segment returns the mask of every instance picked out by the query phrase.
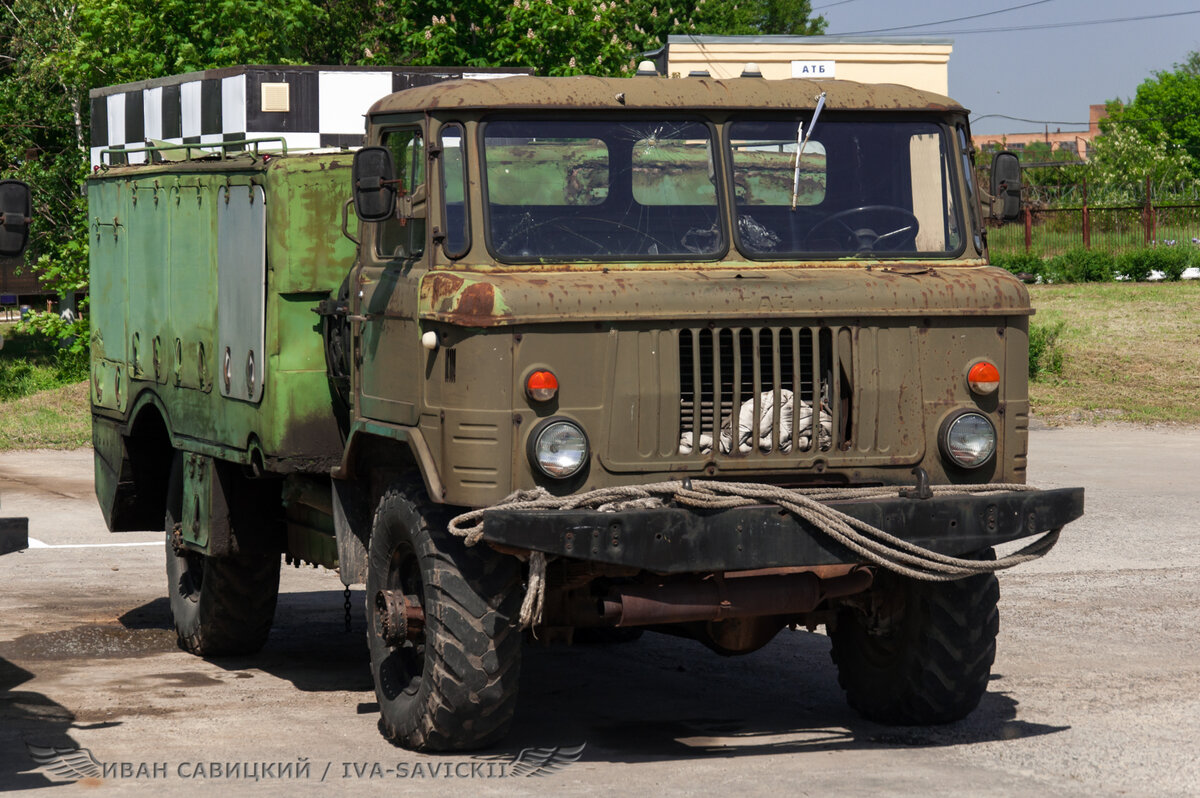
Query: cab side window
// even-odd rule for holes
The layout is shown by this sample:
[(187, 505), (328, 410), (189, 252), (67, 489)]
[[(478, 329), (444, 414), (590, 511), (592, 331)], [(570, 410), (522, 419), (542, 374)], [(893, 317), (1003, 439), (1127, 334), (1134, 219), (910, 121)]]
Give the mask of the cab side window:
[(441, 182), (443, 193), (443, 214), (446, 229), (445, 252), (450, 258), (459, 258), (466, 254), (470, 246), (470, 229), (466, 203), (466, 181), (467, 173), (465, 161), (463, 127), (458, 123), (451, 123), (442, 127), (440, 135), (442, 153), (440, 161), (442, 171)]
[[(396, 203), (396, 213), (393, 218), (380, 223), (376, 243), (377, 255), (386, 258), (411, 258), (423, 254), (425, 241), (424, 194), (425, 172), (425, 150), (419, 129), (414, 127), (389, 130), (384, 135), (380, 144), (391, 151), (396, 172), (400, 198), (409, 198), (411, 202), (401, 201)], [(413, 218), (409, 218), (404, 211), (411, 207)]]

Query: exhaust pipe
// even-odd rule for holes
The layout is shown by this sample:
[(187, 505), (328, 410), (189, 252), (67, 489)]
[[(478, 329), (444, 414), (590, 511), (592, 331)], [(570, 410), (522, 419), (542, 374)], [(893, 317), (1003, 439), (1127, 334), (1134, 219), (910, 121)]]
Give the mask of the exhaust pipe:
[(873, 582), (873, 571), (864, 567), (856, 567), (844, 575), (822, 578), (811, 571), (778, 575), (717, 575), (698, 581), (671, 582), (659, 585), (621, 585), (601, 601), (601, 614), (608, 623), (623, 627), (781, 615), (796, 615), (810, 612), (826, 599), (851, 595), (867, 590)]

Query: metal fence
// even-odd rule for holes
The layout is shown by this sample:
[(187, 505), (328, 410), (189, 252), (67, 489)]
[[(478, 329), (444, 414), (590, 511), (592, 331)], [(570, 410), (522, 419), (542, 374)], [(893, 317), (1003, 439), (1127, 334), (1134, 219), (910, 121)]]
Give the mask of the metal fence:
[(1200, 196), (1187, 189), (1157, 189), (1147, 182), (1140, 197), (1112, 197), (1090, 198), (1087, 185), (1051, 186), (1027, 186), (1023, 189), (1021, 218), (1018, 222), (989, 230), (989, 248), (993, 255), (1029, 252), (1044, 256), (1058, 255), (1073, 249), (1099, 249), (1115, 253), (1152, 246), (1200, 245)]

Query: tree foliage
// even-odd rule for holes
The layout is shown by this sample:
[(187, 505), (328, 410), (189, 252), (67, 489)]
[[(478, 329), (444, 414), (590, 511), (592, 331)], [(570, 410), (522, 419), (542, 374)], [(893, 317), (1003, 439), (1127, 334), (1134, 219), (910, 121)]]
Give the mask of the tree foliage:
[(337, 63), (494, 66), (527, 66), (545, 75), (584, 74), (621, 75), (634, 69), (639, 54), (662, 46), (670, 34), (717, 34), (736, 35), (772, 33), (815, 34), (824, 31), (825, 21), (820, 17), (812, 18), (809, 0), (697, 0), (599, 0), (464, 0), (448, 11), (444, 3), (415, 0), (385, 6), (375, 0), (346, 0), (330, 5), (330, 61)]
[(1152, 129), (1144, 131), (1133, 125), (1114, 125), (1096, 141), (1089, 173), (1094, 183), (1105, 188), (1113, 198), (1129, 198), (1144, 199), (1148, 182), (1151, 196), (1164, 196), (1170, 189), (1197, 182), (1197, 162), (1183, 148), (1170, 141), (1164, 131)]
[(1137, 87), (1134, 98), (1127, 103), (1109, 102), (1109, 117), (1100, 124), (1107, 139), (1110, 135), (1125, 137), (1119, 148), (1128, 149), (1131, 142), (1146, 142), (1154, 152), (1150, 160), (1161, 167), (1164, 161), (1184, 163), (1193, 176), (1200, 177), (1200, 52), (1192, 52), (1187, 59), (1170, 70), (1157, 72)]

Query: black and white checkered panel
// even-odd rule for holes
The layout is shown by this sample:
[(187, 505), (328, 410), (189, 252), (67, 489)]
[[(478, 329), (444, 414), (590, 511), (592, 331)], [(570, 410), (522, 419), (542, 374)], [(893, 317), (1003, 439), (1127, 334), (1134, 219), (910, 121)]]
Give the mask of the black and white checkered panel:
[[(110, 94), (92, 98), (92, 124), (91, 161), (93, 166), (101, 164), (101, 150), (138, 149), (151, 139), (177, 144), (210, 144), (244, 137), (246, 112), (245, 93), (246, 75), (237, 75), (232, 77), (191, 80), (179, 83)], [(115, 154), (107, 162), (136, 164), (145, 162), (145, 153), (130, 153), (127, 157)], [(244, 131), (242, 135), (227, 138), (224, 133), (232, 127)]]
[[(276, 138), (285, 139), (289, 152), (362, 146), (365, 113), (376, 100), (392, 92), (460, 77), (475, 78), (503, 77), (495, 73), (465, 73), (455, 70), (340, 70), (243, 67), (237, 75), (225, 70), (181, 76), (177, 81), (159, 80), (155, 86), (108, 93), (92, 92), (91, 164), (99, 167), (103, 150), (139, 149), (150, 139), (177, 144), (213, 144), (250, 139)], [(287, 111), (265, 110), (263, 84), (287, 84)], [(105, 157), (105, 163), (145, 163), (145, 153)]]

